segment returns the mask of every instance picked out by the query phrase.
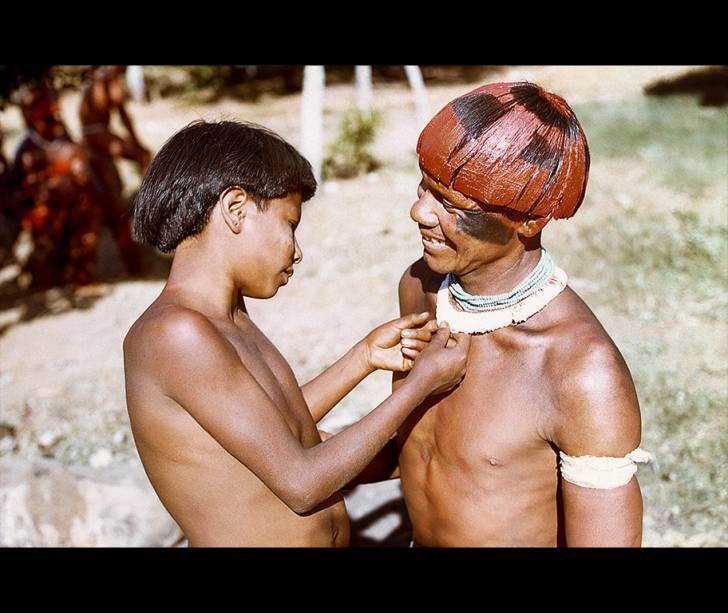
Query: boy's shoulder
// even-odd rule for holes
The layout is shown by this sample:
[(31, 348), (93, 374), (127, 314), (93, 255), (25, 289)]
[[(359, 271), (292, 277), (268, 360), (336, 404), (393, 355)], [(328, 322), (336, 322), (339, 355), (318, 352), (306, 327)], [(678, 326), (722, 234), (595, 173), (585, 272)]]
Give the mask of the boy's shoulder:
[(202, 347), (219, 342), (224, 339), (219, 331), (209, 318), (198, 311), (175, 303), (158, 305), (153, 304), (135, 321), (124, 339), (124, 352), (136, 352), (157, 357), (172, 351), (177, 355), (182, 355), (197, 351)]

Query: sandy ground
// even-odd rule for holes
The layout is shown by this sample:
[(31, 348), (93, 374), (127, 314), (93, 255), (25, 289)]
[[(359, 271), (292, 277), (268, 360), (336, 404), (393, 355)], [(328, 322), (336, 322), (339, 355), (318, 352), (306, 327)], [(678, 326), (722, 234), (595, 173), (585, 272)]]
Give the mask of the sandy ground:
[[(383, 114), (374, 153), (384, 163), (378, 171), (357, 179), (324, 183), (313, 201), (305, 205), (299, 237), (305, 257), (291, 283), (269, 301), (249, 301), (251, 316), (280, 348), (303, 384), (379, 323), (397, 316), (396, 284), (403, 270), (420, 255), (421, 247), (408, 212), (419, 179), (414, 148), (419, 129), (414, 120), (414, 105), (406, 84), (375, 84), (373, 106)], [(100, 289), (100, 296), (73, 300), (66, 291), (55, 290), (2, 307), (0, 325), (6, 329), (0, 338), (0, 422), (17, 425), (20, 432), (13, 453), (29, 456), (46, 454), (66, 462), (92, 463), (101, 448), (111, 452), (111, 461), (123, 461), (135, 455), (125, 412), (121, 344), (127, 329), (162, 289), (163, 277), (140, 280), (117, 280)], [(142, 141), (156, 151), (171, 134), (195, 118), (241, 118), (263, 123), (298, 145), (300, 95), (263, 97), (255, 103), (224, 99), (209, 106), (178, 99), (158, 99), (144, 105), (130, 105)], [(644, 85), (658, 78), (683, 72), (687, 66), (511, 67), (487, 76), (487, 80), (533, 80), (565, 96), (569, 101), (616, 100), (640, 95)], [(402, 509), (398, 481), (360, 487), (346, 498), (355, 528), (355, 545), (404, 544), (407, 538), (406, 518)], [(384, 372), (370, 376), (325, 419), (321, 427), (336, 432), (367, 413), (389, 394), (389, 376)], [(353, 85), (336, 85), (326, 90), (325, 129), (327, 142), (334, 138), (340, 112), (356, 102)], [(432, 114), (452, 98), (483, 83), (428, 84), (428, 97)], [(0, 114), (0, 124), (6, 132), (6, 154), (12, 152), (22, 133), (18, 109), (10, 108)], [(78, 94), (67, 94), (61, 102), (71, 133), (78, 135)], [(106, 237), (102, 266), (111, 278), (115, 273), (114, 248)], [(139, 183), (131, 165), (121, 164), (129, 188)], [(659, 542), (646, 529), (645, 544)], [(606, 325), (621, 326), (616, 317)], [(598, 180), (600, 170), (597, 162), (593, 171)]]

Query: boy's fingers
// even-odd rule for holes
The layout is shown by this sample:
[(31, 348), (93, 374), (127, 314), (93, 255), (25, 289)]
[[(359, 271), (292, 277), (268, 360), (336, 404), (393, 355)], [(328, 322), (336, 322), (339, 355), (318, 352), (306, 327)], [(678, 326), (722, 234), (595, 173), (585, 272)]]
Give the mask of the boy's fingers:
[(419, 351), (423, 350), (426, 346), (429, 339), (425, 341), (417, 339), (407, 338), (401, 339), (401, 344), (403, 348), (415, 349)]
[(419, 350), (405, 347), (404, 346), (401, 350), (402, 354), (407, 358), (416, 359), (419, 354)]
[(444, 347), (450, 337), (450, 330), (448, 322), (444, 322), (439, 328), (432, 338), (431, 343), (439, 346)]
[(402, 328), (409, 328), (413, 327), (418, 326), (425, 322), (431, 315), (427, 312), (423, 312), (421, 313), (416, 313), (401, 317), (397, 320), (395, 320), (397, 327)]
[(431, 319), (422, 327), (432, 333), (436, 332), (438, 328), (438, 324), (436, 320), (435, 319)]
[(401, 335), (402, 339), (414, 339), (422, 341), (428, 341), (431, 339), (432, 333), (437, 329), (436, 325), (432, 331), (429, 326), (427, 325), (417, 328), (409, 328), (401, 331)]

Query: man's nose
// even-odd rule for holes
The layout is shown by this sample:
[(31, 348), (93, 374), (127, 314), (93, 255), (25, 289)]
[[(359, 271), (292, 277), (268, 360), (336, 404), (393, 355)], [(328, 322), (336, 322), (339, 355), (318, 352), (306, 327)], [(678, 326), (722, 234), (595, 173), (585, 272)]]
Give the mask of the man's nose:
[(412, 220), (421, 225), (429, 227), (434, 227), (438, 225), (439, 220), (432, 207), (429, 192), (425, 192), (412, 205), (410, 213)]

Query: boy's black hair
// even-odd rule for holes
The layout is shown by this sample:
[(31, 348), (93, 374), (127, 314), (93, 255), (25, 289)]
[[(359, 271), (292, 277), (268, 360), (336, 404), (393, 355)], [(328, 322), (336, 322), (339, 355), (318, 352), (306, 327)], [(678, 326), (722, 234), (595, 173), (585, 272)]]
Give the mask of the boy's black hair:
[(285, 197), (287, 193), (300, 192), (304, 203), (314, 195), (317, 185), (310, 163), (291, 145), (272, 131), (252, 123), (231, 121), (209, 122), (199, 120), (190, 124), (171, 137), (157, 153), (144, 177), (132, 207), (134, 240), (154, 246), (163, 252), (171, 252), (186, 238), (200, 233), (208, 223), (212, 211), (221, 193), (231, 186), (240, 186), (248, 192), (261, 210), (266, 208), (268, 200)]

